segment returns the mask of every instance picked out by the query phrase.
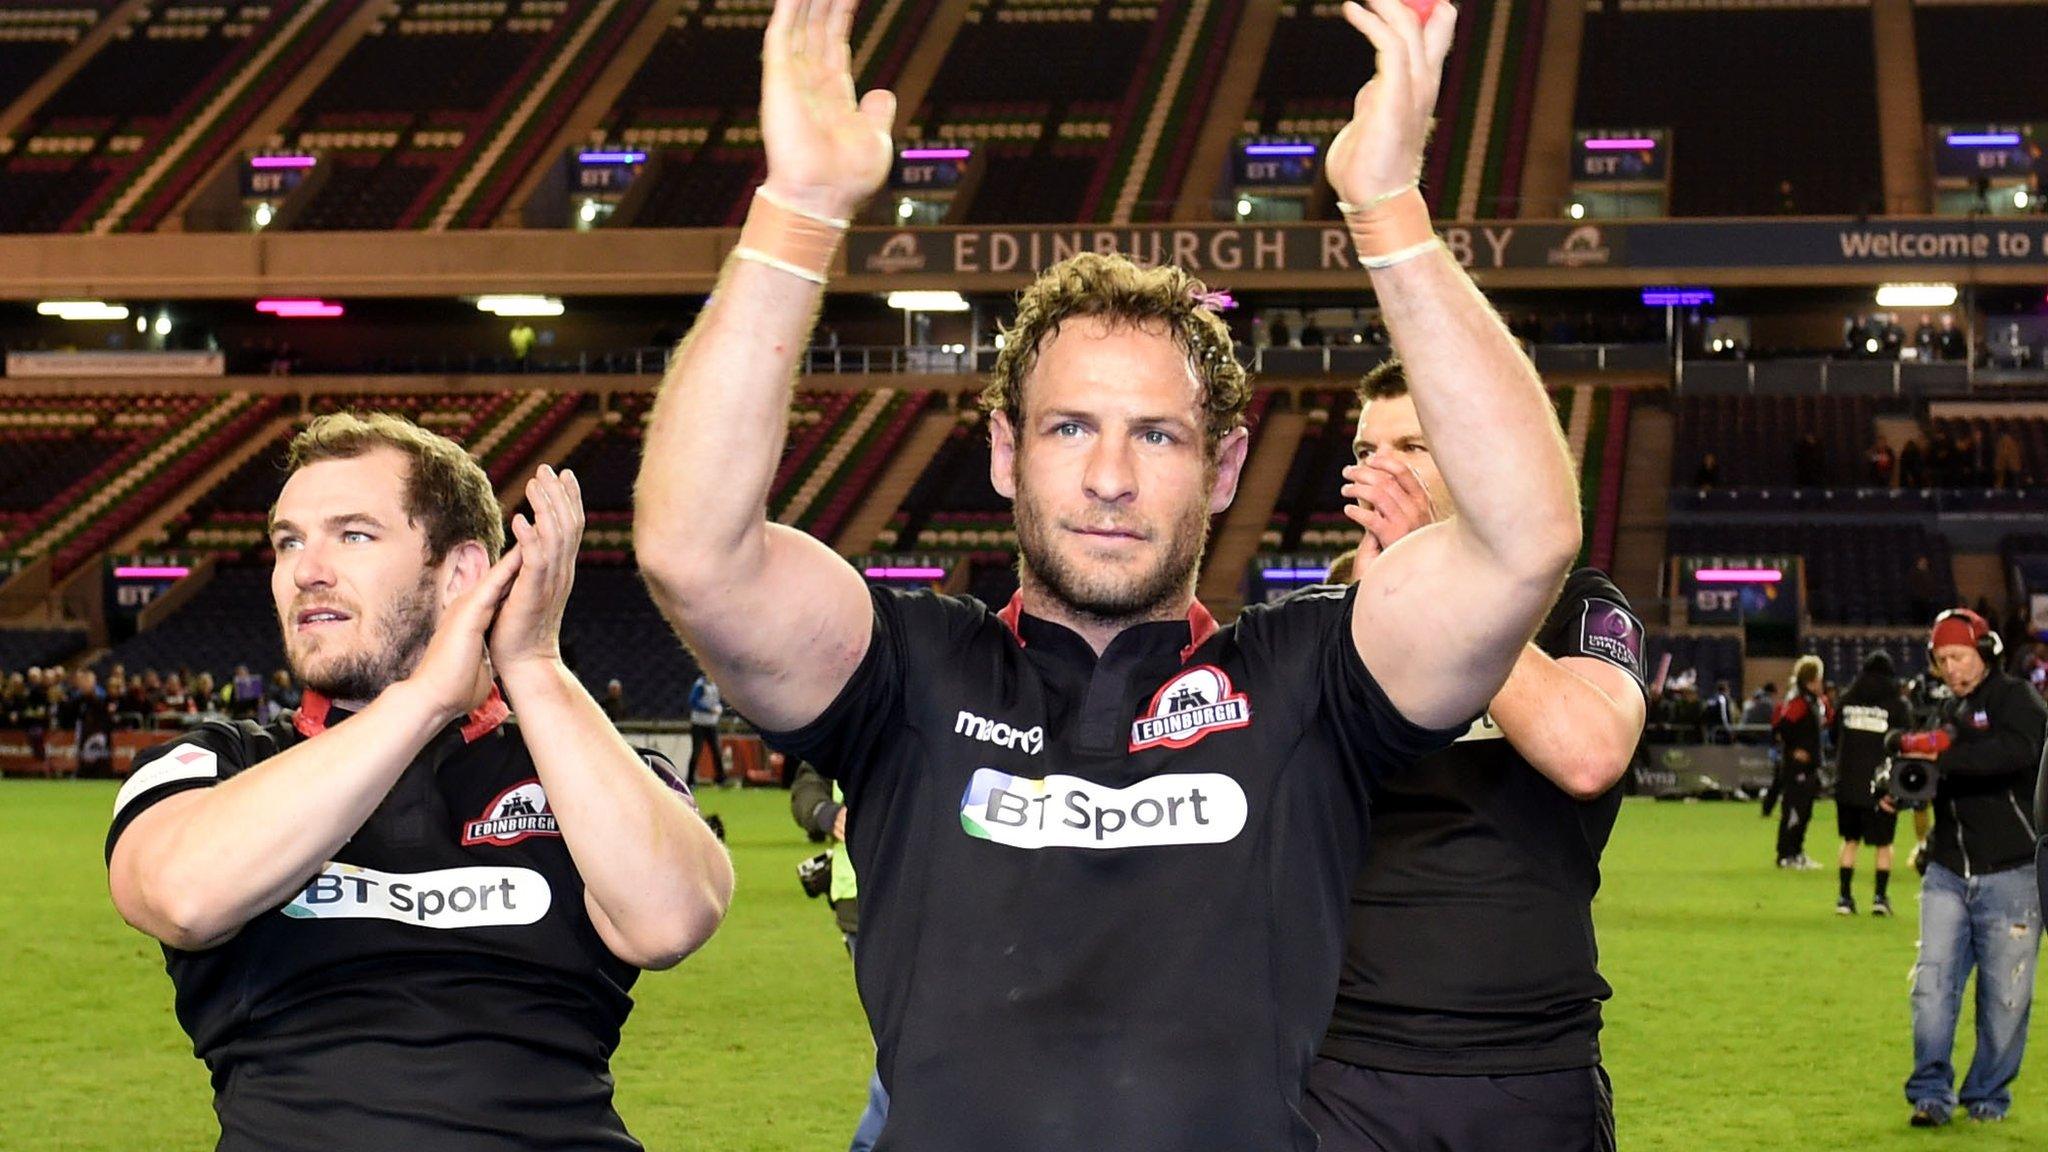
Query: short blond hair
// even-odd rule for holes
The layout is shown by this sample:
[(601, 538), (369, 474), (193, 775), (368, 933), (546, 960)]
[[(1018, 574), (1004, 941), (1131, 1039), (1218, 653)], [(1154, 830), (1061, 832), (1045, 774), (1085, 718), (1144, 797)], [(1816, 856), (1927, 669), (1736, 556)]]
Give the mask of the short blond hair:
[(1791, 678), (1795, 689), (1810, 682), (1820, 682), (1824, 674), (1824, 664), (1819, 656), (1810, 654), (1798, 658), (1792, 667)]
[(288, 475), (319, 461), (356, 458), (380, 448), (394, 448), (411, 463), (403, 488), (403, 502), (408, 521), (421, 527), (427, 539), (428, 563), (439, 563), (458, 545), (472, 540), (482, 545), (494, 563), (502, 554), (505, 543), (503, 512), (487, 474), (462, 446), (401, 416), (385, 413), (359, 414), (344, 412), (317, 416), (291, 441), (287, 465)]

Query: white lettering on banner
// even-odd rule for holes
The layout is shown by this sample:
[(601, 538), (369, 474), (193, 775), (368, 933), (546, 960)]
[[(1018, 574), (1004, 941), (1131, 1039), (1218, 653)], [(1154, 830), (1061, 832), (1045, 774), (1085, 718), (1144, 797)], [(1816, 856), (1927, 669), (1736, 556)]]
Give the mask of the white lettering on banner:
[(538, 921), (551, 907), (552, 893), (546, 878), (534, 870), (514, 867), (464, 867), (416, 873), (387, 873), (344, 863), (329, 862), (281, 912), (294, 919), (381, 919), (436, 929), (529, 925)]
[(1890, 716), (1885, 708), (1866, 705), (1846, 705), (1841, 708), (1842, 723), (1847, 729), (1881, 735), (1890, 729)]
[[(1014, 232), (1010, 231), (960, 232), (953, 234), (954, 271), (961, 273), (1037, 273), (1082, 251), (1123, 256), (1143, 265), (1175, 264), (1191, 271), (1288, 271), (1286, 232), (1281, 229), (1225, 229), (1137, 229), (1121, 232), (1112, 229)], [(1329, 267), (1331, 239), (1325, 234), (1325, 267)], [(1342, 230), (1334, 230), (1335, 236), (1348, 242)]]
[(975, 771), (963, 799), (960, 817), (963, 828), (970, 836), (1021, 849), (1071, 848), (1102, 849), (1225, 843), (1237, 837), (1248, 820), (1248, 802), (1240, 785), (1228, 776), (1211, 773), (1160, 775), (1123, 788), (1111, 788), (1076, 776), (1053, 775), (1041, 780), (1015, 776), (984, 766)]
[(1895, 228), (1881, 231), (1872, 230), (1846, 231), (1839, 234), (1842, 255), (1850, 260), (1875, 259), (1954, 260), (1981, 259), (1990, 255), (1992, 238), (1986, 234), (1942, 231), (1904, 231)]

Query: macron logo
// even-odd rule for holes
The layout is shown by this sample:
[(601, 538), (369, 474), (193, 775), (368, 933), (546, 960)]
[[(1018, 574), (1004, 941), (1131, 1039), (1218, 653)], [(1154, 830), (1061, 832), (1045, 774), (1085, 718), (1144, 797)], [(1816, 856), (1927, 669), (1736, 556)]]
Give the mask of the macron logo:
[(973, 739), (1033, 755), (1041, 753), (1044, 743), (1044, 730), (1042, 725), (1026, 729), (1016, 728), (1004, 722), (992, 721), (962, 709), (957, 715), (955, 732)]

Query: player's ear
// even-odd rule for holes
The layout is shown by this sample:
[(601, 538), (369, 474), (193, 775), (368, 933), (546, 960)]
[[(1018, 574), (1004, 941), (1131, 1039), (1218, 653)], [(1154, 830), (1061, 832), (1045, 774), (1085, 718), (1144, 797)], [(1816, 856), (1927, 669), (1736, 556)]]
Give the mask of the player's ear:
[(440, 602), (443, 608), (482, 579), (491, 566), (488, 552), (480, 542), (471, 540), (457, 544), (440, 564), (441, 576)]
[(1212, 516), (1227, 511), (1235, 496), (1241, 471), (1248, 455), (1248, 429), (1240, 426), (1224, 436), (1216, 450), (1216, 468), (1209, 499), (1209, 506)]
[(1015, 456), (1017, 448), (1016, 431), (1006, 411), (998, 410), (991, 413), (989, 418), (990, 452), (990, 482), (998, 494), (1007, 499), (1014, 499), (1016, 494), (1015, 475)]

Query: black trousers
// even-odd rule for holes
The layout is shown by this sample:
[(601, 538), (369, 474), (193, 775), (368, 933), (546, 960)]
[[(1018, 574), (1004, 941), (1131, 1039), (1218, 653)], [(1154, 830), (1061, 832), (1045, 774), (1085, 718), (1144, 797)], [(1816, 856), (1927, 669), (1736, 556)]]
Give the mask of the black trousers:
[(701, 756), (708, 755), (715, 783), (723, 784), (725, 777), (725, 768), (719, 746), (717, 728), (713, 725), (700, 725), (692, 723), (691, 728), (692, 744), (690, 782), (694, 785), (696, 781), (696, 761)]
[(1801, 855), (1818, 790), (1815, 778), (1809, 773), (1786, 777), (1781, 803), (1776, 856), (1781, 860)]
[(1312, 1066), (1302, 1111), (1321, 1138), (1321, 1152), (1615, 1152), (1616, 1145), (1611, 1084), (1599, 1066), (1544, 1073), (1501, 1076), (1448, 1076), (1384, 1072), (1319, 1057)]

